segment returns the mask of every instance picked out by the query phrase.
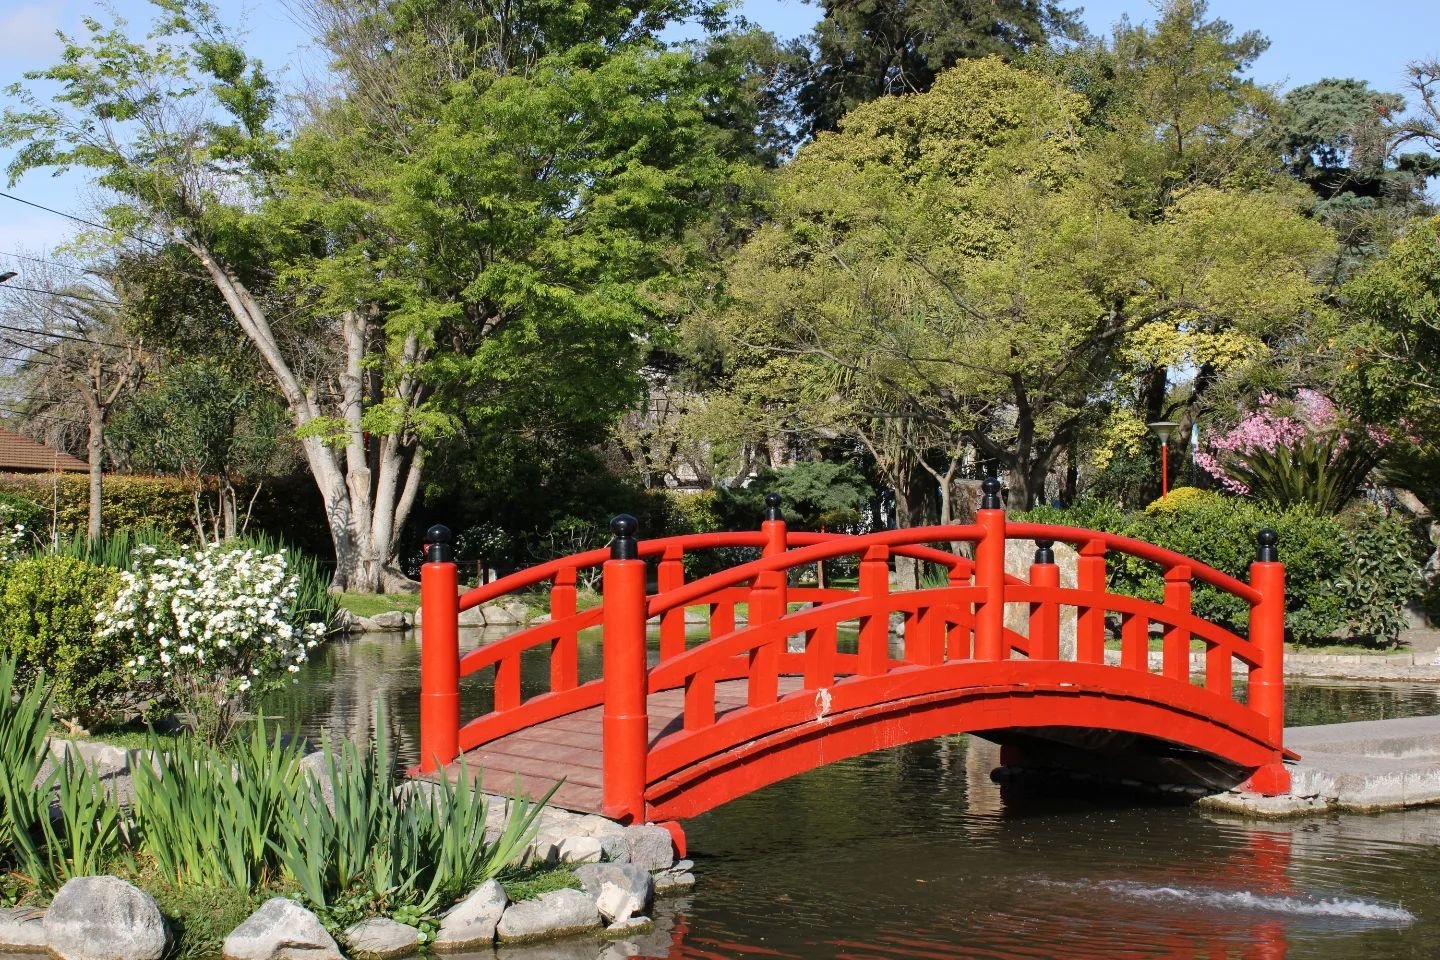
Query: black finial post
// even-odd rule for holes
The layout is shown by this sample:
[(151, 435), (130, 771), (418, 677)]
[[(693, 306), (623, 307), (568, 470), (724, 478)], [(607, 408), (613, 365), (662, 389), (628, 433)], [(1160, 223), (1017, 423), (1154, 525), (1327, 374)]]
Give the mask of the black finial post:
[(1262, 528), (1257, 535), (1257, 547), (1256, 562), (1279, 562), (1279, 557), (1277, 546), (1279, 537), (1277, 532), (1270, 528)]
[(1056, 560), (1053, 548), (1054, 541), (1046, 539), (1036, 539), (1034, 542), (1037, 549), (1035, 553), (1034, 564), (1054, 564)]
[(424, 538), (424, 555), (427, 563), (444, 563), (453, 561), (452, 536), (451, 530), (447, 526), (440, 524), (436, 524), (427, 529)]
[(781, 508), (782, 498), (780, 494), (772, 492), (766, 495), (764, 500), (765, 504), (765, 510), (764, 519), (767, 521), (777, 521), (783, 519)]
[(610, 546), (612, 560), (638, 560), (638, 541), (636, 537), (638, 522), (634, 516), (627, 514), (620, 514), (612, 519), (610, 526), (613, 536)]
[(1003, 509), (1003, 503), (1000, 496), (1002, 488), (1001, 480), (992, 472), (982, 480), (981, 487), (984, 495), (979, 509), (992, 510), (990, 509)]

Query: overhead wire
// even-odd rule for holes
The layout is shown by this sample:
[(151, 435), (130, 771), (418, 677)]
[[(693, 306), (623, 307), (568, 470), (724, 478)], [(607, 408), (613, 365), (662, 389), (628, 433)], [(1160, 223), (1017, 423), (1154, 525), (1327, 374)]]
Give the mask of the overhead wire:
[(22, 198), (4, 191), (0, 191), (0, 196), (22, 204), (36, 208), (74, 221), (89, 226), (123, 236), (158, 249), (163, 246), (152, 241), (100, 223), (93, 221)]
[(2, 283), (0, 287), (0, 291), (21, 291), (65, 298), (114, 306), (121, 306), (121, 301), (87, 296), (59, 291), (31, 287), (9, 283)]

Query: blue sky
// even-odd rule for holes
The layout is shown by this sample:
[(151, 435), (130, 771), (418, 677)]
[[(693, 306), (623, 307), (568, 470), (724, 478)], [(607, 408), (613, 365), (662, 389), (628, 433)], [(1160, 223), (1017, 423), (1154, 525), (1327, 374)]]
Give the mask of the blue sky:
[[(1238, 30), (1258, 29), (1272, 40), (1270, 50), (1256, 63), (1255, 79), (1285, 89), (1334, 75), (1366, 79), (1375, 88), (1403, 92), (1406, 64), (1422, 58), (1440, 58), (1440, 3), (1435, 0), (1373, 0), (1365, 5), (1331, 0), (1211, 0), (1210, 14), (1230, 21)], [(94, 0), (0, 0), (0, 88), (18, 79), (24, 71), (51, 64), (60, 49), (55, 30), (78, 31), (82, 16), (106, 16)], [(303, 46), (304, 32), (281, 0), (212, 0), (227, 21), (245, 26), (250, 49), (272, 69), (283, 68), (282, 80), (295, 81), (308, 64), (315, 68), (315, 52)], [(8, 253), (42, 254), (71, 234), (73, 223), (0, 197), (0, 270), (22, 269), (25, 262), (11, 259)], [(73, 175), (58, 179), (32, 172), (6, 192), (83, 216), (92, 203), (84, 179)], [(792, 38), (810, 30), (818, 16), (818, 7), (796, 0), (744, 0), (743, 15), (782, 36)], [(1090, 0), (1081, 16), (1092, 32), (1104, 34), (1123, 14), (1138, 22), (1154, 18), (1154, 7), (1145, 0)], [(136, 24), (147, 21), (151, 7), (143, 0), (116, 0), (108, 6)]]

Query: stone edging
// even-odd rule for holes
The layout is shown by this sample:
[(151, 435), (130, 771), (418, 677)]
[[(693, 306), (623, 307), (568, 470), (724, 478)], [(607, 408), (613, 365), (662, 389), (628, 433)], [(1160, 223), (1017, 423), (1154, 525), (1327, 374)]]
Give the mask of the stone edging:
[[(438, 953), (467, 951), (579, 935), (616, 939), (647, 932), (653, 925), (648, 914), (656, 896), (684, 891), (695, 883), (692, 860), (676, 860), (670, 832), (656, 825), (624, 826), (597, 816), (583, 816), (546, 808), (547, 821), (526, 855), (532, 862), (573, 865), (583, 888), (552, 891), (532, 900), (511, 903), (498, 881), (487, 881), (445, 913), (430, 949)], [(88, 960), (93, 943), (104, 942), (113, 960), (160, 960), (170, 948), (171, 934), (153, 898), (127, 881), (113, 877), (81, 877), (65, 883), (47, 910), (25, 907), (0, 910), (0, 952), (47, 952), (57, 960)], [(420, 951), (420, 931), (386, 918), (372, 918), (347, 928), (336, 942), (315, 915), (293, 900), (277, 897), (266, 902), (227, 937), (221, 950), (225, 960), (266, 960), (303, 953), (307, 960), (385, 960), (409, 956)]]

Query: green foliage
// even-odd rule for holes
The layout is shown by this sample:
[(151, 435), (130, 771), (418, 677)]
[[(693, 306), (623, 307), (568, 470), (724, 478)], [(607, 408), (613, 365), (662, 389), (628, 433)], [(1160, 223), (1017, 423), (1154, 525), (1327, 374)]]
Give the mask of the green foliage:
[[(466, 771), (457, 785), (442, 779), (433, 788), (414, 791), (398, 802), (388, 742), (382, 737), (364, 749), (345, 741), (337, 751), (327, 741), (317, 777), (333, 800), (333, 806), (322, 799), (319, 790), (305, 790), (286, 809), (276, 852), (305, 900), (337, 927), (376, 911), (423, 917), (517, 862), (537, 830), (539, 813), (549, 794), (533, 804), (519, 797), (509, 802), (505, 826), (493, 841), (486, 838), (486, 802), (476, 779)], [(375, 730), (387, 729), (378, 719)]]
[(95, 773), (72, 751), (67, 751), (63, 759), (42, 776), (47, 756), (51, 690), (44, 676), (22, 679), (11, 656), (0, 657), (0, 739), (0, 869), (9, 870), (28, 887), (49, 894), (71, 877), (104, 873), (121, 854), (120, 812)]
[(0, 489), (0, 502), (7, 523), (22, 525), (33, 534), (45, 530), (48, 526), (48, 511), (29, 496)]
[(269, 738), (263, 721), (254, 725), (237, 749), (222, 762), (213, 749), (192, 736), (167, 744), (151, 741), (152, 762), (136, 764), (132, 775), (134, 788), (133, 810), (139, 834), (139, 848), (151, 857), (162, 879), (173, 888), (220, 887), (247, 892), (273, 880), (279, 869), (275, 846), (283, 835), (280, 821), (305, 787), (297, 748), (285, 745), (278, 730)]
[(845, 115), (858, 105), (885, 96), (928, 91), (939, 74), (964, 59), (992, 56), (1011, 57), (1056, 38), (1078, 39), (1084, 31), (1075, 13), (1050, 0), (1036, 3), (1017, 0), (978, 4), (953, 0), (925, 3), (907, 3), (889, 0), (861, 4), (831, 0), (822, 0), (823, 13), (802, 67), (797, 70), (802, 78), (796, 97), (808, 134), (835, 129)]
[[(132, 475), (109, 475), (103, 480), (102, 509), (106, 524), (111, 530), (153, 528), (173, 537), (183, 537), (193, 530), (193, 486), (180, 478)], [(60, 536), (84, 537), (88, 522), (88, 477), (78, 473), (53, 474), (0, 474), (0, 491), (16, 494), (43, 505), (53, 505), (55, 527)], [(48, 509), (40, 528), (49, 529), (51, 520)]]
[(139, 877), (140, 885), (155, 898), (173, 934), (170, 960), (211, 960), (220, 955), (225, 938), (267, 900), (274, 896), (288, 896), (294, 894), (292, 890), (263, 888), (256, 892), (245, 892), (224, 888), (191, 886), (173, 887), (158, 877)]
[[(1229, 497), (1210, 491), (1194, 491), (1174, 500), (1157, 501), (1143, 512), (1124, 512), (1111, 505), (1086, 500), (1069, 509), (1039, 508), (1018, 516), (1037, 522), (1056, 523), (1121, 534), (1173, 550), (1246, 581), (1259, 530), (1268, 527), (1278, 531), (1280, 555), (1287, 572), (1287, 633), (1294, 642), (1320, 645), (1341, 634), (1379, 645), (1393, 645), (1403, 624), (1403, 607), (1420, 589), (1418, 540), (1405, 522), (1364, 505), (1339, 516), (1324, 515), (1303, 504), (1286, 507)], [(1163, 597), (1163, 573), (1151, 564), (1129, 558), (1112, 557), (1110, 571), (1111, 589), (1157, 601)], [(1192, 605), (1197, 614), (1243, 632), (1247, 627), (1248, 604), (1209, 586), (1196, 584)]]
[(152, 527), (121, 529), (92, 540), (82, 536), (70, 537), (61, 540), (56, 546), (36, 550), (36, 556), (52, 555), (72, 558), (90, 565), (115, 570), (130, 570), (136, 549), (143, 546), (168, 549), (174, 546), (173, 538), (165, 531)]
[(503, 871), (498, 878), (510, 900), (515, 901), (535, 899), (547, 893), (563, 889), (580, 889), (582, 886), (572, 870), (567, 867), (528, 867)]
[(1333, 432), (1322, 435), (1308, 435), (1290, 444), (1270, 449), (1256, 448), (1244, 453), (1232, 452), (1221, 455), (1220, 459), (1227, 475), (1245, 486), (1254, 498), (1287, 507), (1304, 503), (1321, 515), (1335, 515), (1352, 499), (1381, 458), (1381, 452), (1359, 434)]
[(298, 578), (297, 593), (292, 608), (292, 622), (310, 622), (328, 625), (332, 623), (339, 608), (336, 596), (330, 592), (331, 573), (318, 558), (304, 551), (290, 546), (282, 539), (263, 533), (254, 533), (235, 539), (234, 546), (252, 548), (262, 555), (284, 554), (287, 572)]
[(19, 677), (27, 681), (45, 673), (55, 685), (55, 706), (61, 715), (88, 725), (121, 719), (139, 706), (122, 664), (134, 652), (125, 645), (95, 640), (97, 609), (112, 601), (119, 587), (120, 572), (70, 557), (44, 555), (0, 565), (0, 653), (15, 658)]

